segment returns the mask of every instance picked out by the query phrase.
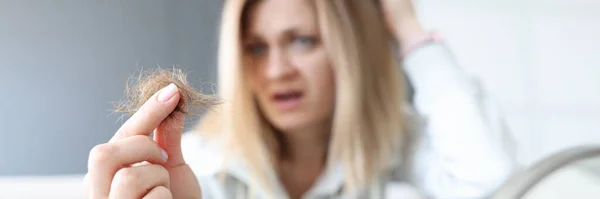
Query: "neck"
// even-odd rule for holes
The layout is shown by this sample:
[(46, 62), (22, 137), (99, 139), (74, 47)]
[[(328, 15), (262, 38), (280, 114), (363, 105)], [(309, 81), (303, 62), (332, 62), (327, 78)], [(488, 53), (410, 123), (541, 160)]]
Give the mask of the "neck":
[(315, 164), (324, 165), (327, 155), (331, 126), (328, 121), (323, 123), (325, 124), (315, 125), (307, 128), (297, 129), (285, 132), (281, 136), (282, 148), (281, 161), (292, 163), (308, 164), (315, 165)]
[(279, 177), (291, 198), (300, 198), (315, 182), (318, 177), (322, 172), (324, 168), (327, 155), (329, 139), (331, 130), (331, 124), (328, 120), (321, 125), (314, 125), (309, 128), (297, 129), (279, 134), (280, 148), (279, 164), (278, 167)]

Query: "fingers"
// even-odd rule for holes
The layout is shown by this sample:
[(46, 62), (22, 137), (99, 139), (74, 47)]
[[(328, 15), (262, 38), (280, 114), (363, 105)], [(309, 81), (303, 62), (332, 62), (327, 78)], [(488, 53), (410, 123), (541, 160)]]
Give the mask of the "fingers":
[(168, 158), (163, 151), (150, 137), (142, 135), (138, 135), (119, 140), (109, 143), (99, 145), (93, 148), (90, 153), (88, 163), (88, 173), (86, 176), (87, 184), (86, 182), (87, 188), (92, 198), (106, 198), (108, 195), (113, 177), (118, 170), (127, 165), (139, 162), (146, 161), (159, 164), (165, 163)]
[(166, 187), (160, 186), (156, 186), (158, 187), (154, 187), (147, 195), (142, 198), (144, 199), (172, 199), (172, 195), (170, 191)]
[(181, 148), (181, 140), (184, 123), (184, 115), (181, 113), (173, 113), (172, 117), (170, 120), (163, 122), (157, 127), (154, 135), (154, 139), (159, 146), (167, 151), (169, 158), (164, 166), (168, 168), (175, 167), (180, 165), (185, 164), (182, 153)]
[(190, 167), (186, 164), (180, 166), (168, 168), (169, 173), (171, 181), (170, 184), (170, 190), (174, 198), (203, 198), (200, 187), (199, 182)]
[(114, 176), (110, 190), (109, 198), (140, 198), (146, 194), (155, 187), (160, 186), (166, 188), (169, 192), (169, 173), (164, 167), (154, 164), (149, 164), (140, 166), (130, 167), (120, 169)]
[(178, 88), (174, 84), (170, 84), (156, 93), (143, 105), (140, 108), (135, 114), (124, 123), (111, 140), (112, 141), (135, 135), (150, 135), (153, 130), (168, 116), (173, 112), (179, 101), (180, 97)]

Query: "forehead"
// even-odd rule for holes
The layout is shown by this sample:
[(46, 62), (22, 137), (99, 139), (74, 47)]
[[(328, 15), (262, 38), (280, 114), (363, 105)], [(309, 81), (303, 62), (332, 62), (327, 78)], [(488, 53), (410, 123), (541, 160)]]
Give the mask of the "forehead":
[(310, 0), (263, 0), (257, 2), (249, 8), (247, 18), (245, 23), (247, 32), (253, 35), (272, 36), (284, 32), (297, 29), (312, 30), (317, 28), (316, 15), (314, 8), (314, 6)]

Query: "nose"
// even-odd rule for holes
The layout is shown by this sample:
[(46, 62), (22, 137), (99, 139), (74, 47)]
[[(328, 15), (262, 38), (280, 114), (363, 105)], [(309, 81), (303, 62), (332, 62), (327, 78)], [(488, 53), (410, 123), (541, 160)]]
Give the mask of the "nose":
[(271, 80), (277, 80), (288, 79), (292, 77), (297, 74), (297, 69), (291, 64), (290, 64), (288, 56), (284, 53), (278, 50), (272, 50), (276, 52), (271, 52), (268, 61), (267, 65), (266, 74), (267, 78)]

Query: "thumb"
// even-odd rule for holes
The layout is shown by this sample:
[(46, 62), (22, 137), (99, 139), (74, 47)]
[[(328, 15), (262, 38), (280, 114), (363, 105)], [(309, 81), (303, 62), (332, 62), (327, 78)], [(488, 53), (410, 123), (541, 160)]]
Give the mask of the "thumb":
[(163, 165), (167, 168), (174, 167), (185, 164), (182, 153), (181, 146), (181, 141), (184, 125), (185, 114), (175, 111), (169, 117), (162, 121), (156, 129), (155, 128), (154, 139), (158, 145), (166, 151), (168, 155), (168, 161)]

